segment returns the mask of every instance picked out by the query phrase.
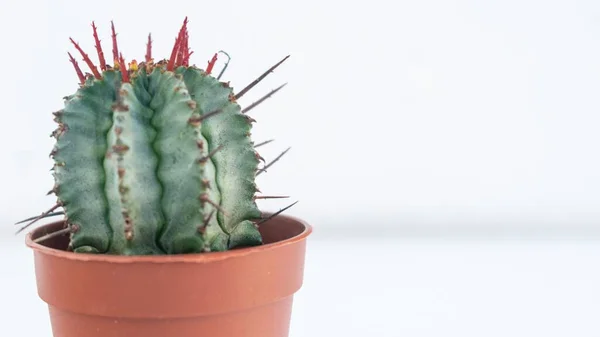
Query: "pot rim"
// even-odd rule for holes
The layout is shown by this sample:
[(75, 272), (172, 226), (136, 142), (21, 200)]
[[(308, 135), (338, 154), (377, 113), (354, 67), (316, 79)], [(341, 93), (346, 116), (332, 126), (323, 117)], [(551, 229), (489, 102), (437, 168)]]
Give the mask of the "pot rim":
[(26, 236), (25, 243), (27, 247), (31, 248), (34, 252), (74, 261), (89, 262), (118, 263), (124, 264), (137, 263), (153, 263), (157, 264), (172, 263), (210, 263), (249, 255), (276, 249), (296, 243), (304, 240), (312, 233), (313, 229), (306, 221), (294, 216), (286, 215), (276, 216), (300, 223), (305, 228), (302, 232), (290, 238), (258, 246), (241, 248), (220, 252), (198, 253), (191, 254), (159, 255), (129, 255), (88, 254), (71, 252), (48, 247), (33, 241), (32, 237), (35, 232), (48, 227), (65, 222), (63, 221), (57, 221), (45, 224), (29, 232)]

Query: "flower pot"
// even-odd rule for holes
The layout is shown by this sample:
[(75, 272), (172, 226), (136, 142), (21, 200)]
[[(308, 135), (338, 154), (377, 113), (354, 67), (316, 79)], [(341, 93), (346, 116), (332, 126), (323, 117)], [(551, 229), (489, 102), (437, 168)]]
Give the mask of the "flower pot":
[(29, 234), (26, 239), (27, 246), (33, 249), (38, 293), (41, 299), (48, 304), (53, 337), (288, 337), (294, 293), (303, 285), (306, 239), (313, 229), (302, 221), (288, 216), (280, 215), (260, 226), (265, 245), (212, 253), (181, 255), (147, 256), (122, 256), (78, 254), (67, 251), (68, 236), (55, 237), (40, 244), (32, 242), (37, 238), (64, 228), (64, 222), (56, 222), (40, 227)]

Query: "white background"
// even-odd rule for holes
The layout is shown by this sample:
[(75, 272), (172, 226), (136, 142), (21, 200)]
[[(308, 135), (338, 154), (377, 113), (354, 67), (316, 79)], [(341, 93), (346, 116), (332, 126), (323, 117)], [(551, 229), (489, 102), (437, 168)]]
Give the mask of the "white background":
[[(598, 242), (579, 240), (600, 235), (600, 160), (598, 156), (600, 113), (600, 3), (595, 1), (478, 1), (458, 0), (338, 2), (334, 1), (186, 1), (156, 2), (8, 1), (0, 1), (1, 87), (3, 125), (1, 133), (0, 201), (4, 205), (0, 230), (0, 255), (11, 267), (1, 294), (0, 312), (9, 329), (23, 328), (29, 311), (45, 319), (44, 307), (35, 299), (31, 259), (11, 224), (49, 208), (55, 199), (44, 195), (53, 185), (48, 155), (53, 145), (51, 112), (62, 108), (62, 97), (77, 90), (77, 78), (66, 55), (68, 50), (84, 65), (67, 39), (73, 36), (96, 62), (90, 23), (95, 20), (107, 57), (110, 53), (110, 19), (115, 21), (121, 51), (127, 60), (143, 58), (147, 33), (153, 33), (154, 55), (167, 57), (184, 17), (188, 15), (193, 62), (203, 67), (215, 51), (226, 50), (233, 58), (225, 77), (238, 90), (288, 53), (291, 58), (240, 101), (245, 106), (285, 81), (290, 85), (250, 114), (258, 121), (253, 132), (254, 140), (277, 139), (260, 152), (268, 161), (290, 145), (293, 149), (267, 173), (260, 176), (258, 185), (265, 194), (284, 194), (300, 201), (289, 213), (306, 219), (315, 226), (315, 247), (309, 255), (306, 286), (297, 313), (296, 336), (362, 335), (408, 336), (599, 336)], [(261, 202), (265, 210), (277, 210), (289, 201)], [(417, 234), (454, 237), (420, 241)], [(19, 329), (10, 335), (27, 335)]]
[[(43, 195), (53, 186), (48, 155), (54, 140), (48, 136), (55, 127), (50, 113), (62, 107), (62, 97), (77, 90), (77, 78), (65, 53), (77, 53), (67, 38), (72, 37), (94, 58), (91, 21), (95, 19), (106, 54), (110, 56), (110, 19), (114, 19), (122, 52), (127, 60), (143, 58), (147, 33), (153, 33), (154, 55), (167, 57), (184, 17), (188, 15), (193, 62), (203, 67), (215, 51), (224, 49), (234, 57), (225, 76), (239, 90), (286, 54), (293, 55), (285, 64), (240, 101), (245, 106), (283, 82), (290, 85), (250, 114), (259, 121), (253, 132), (255, 140), (277, 139), (260, 153), (269, 160), (290, 145), (293, 149), (258, 181), (264, 194), (284, 194), (300, 201), (292, 212), (317, 223), (323, 229), (353, 226), (493, 226), (597, 226), (600, 215), (600, 160), (598, 154), (600, 114), (600, 4), (593, 1), (371, 1), (367, 2), (301, 1), (293, 2), (258, 0), (252, 1), (182, 1), (169, 3), (105, 1), (96, 5), (74, 1), (33, 1), (3, 2), (1, 27), (3, 43), (3, 112), (6, 120), (0, 136), (4, 156), (0, 173), (5, 192), (0, 197), (7, 206), (4, 215), (9, 222), (41, 211), (55, 200)], [(264, 201), (264, 208), (276, 210), (288, 201)]]

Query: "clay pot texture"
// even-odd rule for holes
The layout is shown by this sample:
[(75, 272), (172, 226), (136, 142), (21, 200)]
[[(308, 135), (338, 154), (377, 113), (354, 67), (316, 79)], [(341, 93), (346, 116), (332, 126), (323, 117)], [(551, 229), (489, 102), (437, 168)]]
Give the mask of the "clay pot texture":
[(53, 337), (288, 337), (294, 294), (302, 287), (304, 270), (306, 241), (312, 230), (309, 225), (295, 218), (280, 215), (260, 225), (265, 245), (222, 252), (198, 254), (151, 256), (122, 256), (78, 254), (67, 251), (68, 236), (55, 237), (40, 244), (32, 242), (37, 238), (64, 228), (64, 222), (55, 222), (38, 228), (27, 235), (26, 244), (33, 250), (38, 293), (41, 299), (48, 304)]

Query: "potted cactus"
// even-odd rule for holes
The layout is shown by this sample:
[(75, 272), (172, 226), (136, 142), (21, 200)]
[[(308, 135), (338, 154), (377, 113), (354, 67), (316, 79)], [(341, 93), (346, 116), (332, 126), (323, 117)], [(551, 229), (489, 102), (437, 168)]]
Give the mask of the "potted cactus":
[(99, 63), (98, 67), (75, 41), (70, 39), (92, 73), (84, 73), (73, 56), (68, 54), (81, 84), (75, 93), (64, 98), (65, 107), (53, 114), (59, 127), (51, 134), (57, 141), (51, 153), (55, 186), (49, 193), (56, 195), (57, 203), (41, 215), (24, 220), (23, 230), (41, 219), (62, 215), (64, 219), (40, 226), (27, 235), (25, 244), (33, 250), (38, 294), (47, 303), (54, 337), (171, 337), (288, 337), (293, 297), (302, 285), (306, 242), (312, 228), (303, 221), (279, 213), (263, 213), (257, 208), (256, 199), (271, 197), (260, 195), (254, 179), (269, 167), (256, 150), (261, 145), (250, 141), (252, 120), (246, 113), (282, 88), (280, 87), (242, 109), (236, 101), (281, 64), (285, 58), (239, 92), (220, 80), (229, 60), (217, 76), (212, 75), (218, 54), (213, 55), (204, 70), (191, 64), (186, 17), (168, 58), (155, 62), (152, 56), (152, 40), (149, 34), (144, 62), (127, 61), (119, 51), (115, 29), (112, 24), (112, 66), (106, 61), (94, 22), (92, 26)]

